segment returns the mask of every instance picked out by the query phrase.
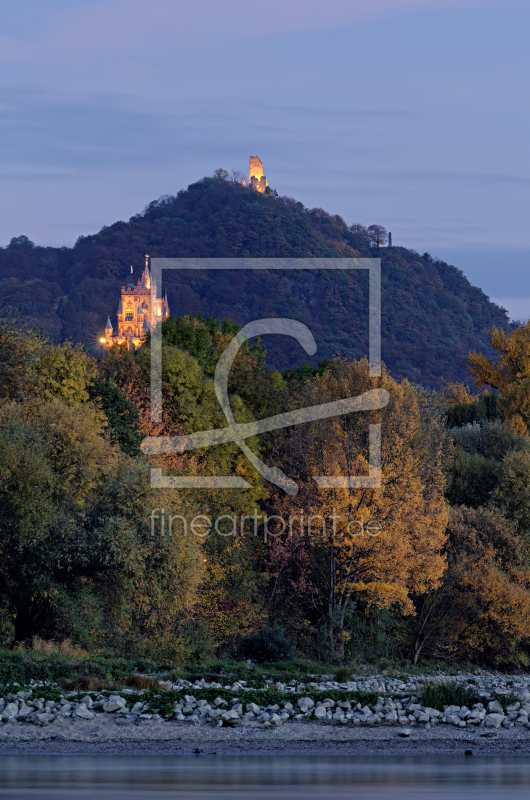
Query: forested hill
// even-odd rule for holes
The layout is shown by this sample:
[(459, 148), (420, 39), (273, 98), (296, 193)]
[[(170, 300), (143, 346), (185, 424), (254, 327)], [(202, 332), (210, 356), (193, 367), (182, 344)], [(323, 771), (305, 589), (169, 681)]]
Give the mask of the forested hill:
[[(458, 268), (403, 247), (376, 247), (362, 225), (349, 226), (339, 217), (318, 209), (309, 210), (291, 198), (264, 195), (228, 181), (205, 178), (175, 196), (160, 198), (127, 222), (119, 221), (92, 236), (80, 237), (73, 248), (38, 247), (21, 235), (0, 251), (0, 316), (41, 328), (54, 343), (69, 338), (95, 349), (108, 315), (115, 325), (119, 289), (133, 266), (136, 280), (143, 266), (144, 255), (172, 257), (310, 257), (381, 256), (383, 277), (382, 312), (382, 355), (394, 376), (433, 386), (452, 379), (467, 380), (465, 358), (471, 348), (489, 352), (485, 330), (493, 326), (508, 326), (506, 313), (469, 282)], [(314, 362), (339, 354), (358, 357), (367, 354), (367, 275), (364, 271), (338, 272), (169, 272), (165, 280), (172, 314), (198, 313), (231, 317), (239, 323), (270, 316), (294, 317), (308, 324), (319, 346)], [(301, 362), (305, 354), (285, 338), (267, 342), (270, 363), (283, 369)]]

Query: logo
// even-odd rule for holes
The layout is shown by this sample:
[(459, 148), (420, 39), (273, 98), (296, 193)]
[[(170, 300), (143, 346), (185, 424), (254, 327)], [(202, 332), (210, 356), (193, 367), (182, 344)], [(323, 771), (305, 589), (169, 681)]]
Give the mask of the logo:
[[(257, 457), (246, 444), (246, 440), (261, 433), (277, 430), (307, 422), (334, 417), (354, 412), (381, 409), (389, 403), (389, 396), (386, 390), (376, 389), (365, 392), (361, 395), (280, 414), (264, 419), (242, 424), (235, 423), (228, 397), (228, 379), (231, 367), (242, 344), (252, 337), (268, 334), (286, 335), (295, 338), (309, 355), (316, 354), (317, 346), (311, 331), (302, 323), (286, 317), (251, 321), (233, 338), (218, 360), (214, 378), (215, 393), (227, 421), (227, 427), (174, 437), (164, 436), (146, 438), (140, 446), (144, 453), (151, 455), (177, 453), (235, 442), (262, 477), (292, 495), (298, 492), (298, 485), (279, 468), (269, 466)], [(360, 259), (151, 259), (152, 272), (158, 286), (162, 285), (162, 269), (265, 269), (269, 270), (332, 269), (369, 269), (369, 368), (371, 378), (381, 375), (381, 316), (380, 259)], [(378, 488), (381, 484), (381, 424), (369, 424), (369, 472), (367, 476), (312, 476), (320, 488)], [(151, 473), (151, 487), (183, 489), (194, 488), (252, 488), (248, 482), (239, 476), (162, 476), (162, 470), (152, 468)], [(151, 417), (154, 422), (161, 422), (162, 415), (162, 330), (159, 324), (154, 329), (151, 340)]]

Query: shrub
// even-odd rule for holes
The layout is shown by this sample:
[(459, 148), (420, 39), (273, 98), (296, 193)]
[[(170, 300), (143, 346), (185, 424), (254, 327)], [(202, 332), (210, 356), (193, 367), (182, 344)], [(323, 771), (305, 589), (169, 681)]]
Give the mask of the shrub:
[(111, 680), (119, 680), (137, 673), (155, 673), (174, 666), (161, 664), (144, 659), (136, 660), (128, 660), (120, 658), (105, 658), (95, 657), (84, 659), (42, 651), (21, 650), (17, 651), (0, 650), (0, 684), (9, 684), (15, 682), (26, 685), (31, 679), (57, 681), (62, 678), (73, 679), (90, 677)]
[(249, 658), (254, 659), (259, 663), (268, 662), (287, 661), (293, 656), (294, 646), (281, 627), (264, 627), (255, 634), (241, 638), (238, 647), (238, 656), (241, 658)]
[(82, 690), (90, 692), (98, 692), (104, 689), (107, 689), (109, 685), (107, 680), (93, 675), (82, 675), (75, 678), (59, 678), (59, 685), (63, 688), (69, 690)]
[(477, 691), (452, 681), (448, 681), (441, 683), (427, 683), (424, 687), (422, 693), (423, 704), (428, 707), (433, 708), (439, 711), (443, 711), (445, 707), (451, 705), (471, 707), (480, 700)]

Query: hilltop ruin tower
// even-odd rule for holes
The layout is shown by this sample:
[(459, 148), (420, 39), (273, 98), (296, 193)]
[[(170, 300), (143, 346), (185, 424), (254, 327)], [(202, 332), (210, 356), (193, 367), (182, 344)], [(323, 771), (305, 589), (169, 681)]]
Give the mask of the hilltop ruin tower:
[(263, 163), (258, 157), (250, 156), (249, 161), (249, 187), (254, 189), (259, 192), (264, 193), (268, 185), (264, 172)]

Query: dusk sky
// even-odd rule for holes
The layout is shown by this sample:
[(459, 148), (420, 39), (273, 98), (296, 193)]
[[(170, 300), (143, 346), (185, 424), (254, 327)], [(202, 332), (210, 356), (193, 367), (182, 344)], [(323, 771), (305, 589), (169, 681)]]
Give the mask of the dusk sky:
[(341, 215), (348, 223), (381, 224), (393, 232), (394, 243), (433, 253), (462, 268), (471, 281), (508, 308), (513, 318), (530, 318), (530, 248), (528, 237), (530, 202), (530, 117), (528, 108), (530, 3), (526, 0), (196, 0), (22, 0), (17, 3), (2, 1), (0, 36), (0, 245), (23, 233), (39, 244), (66, 245), (117, 220), (127, 219), (162, 194), (173, 194), (219, 167), (247, 172), (249, 154), (262, 158), (268, 181), (278, 192)]

